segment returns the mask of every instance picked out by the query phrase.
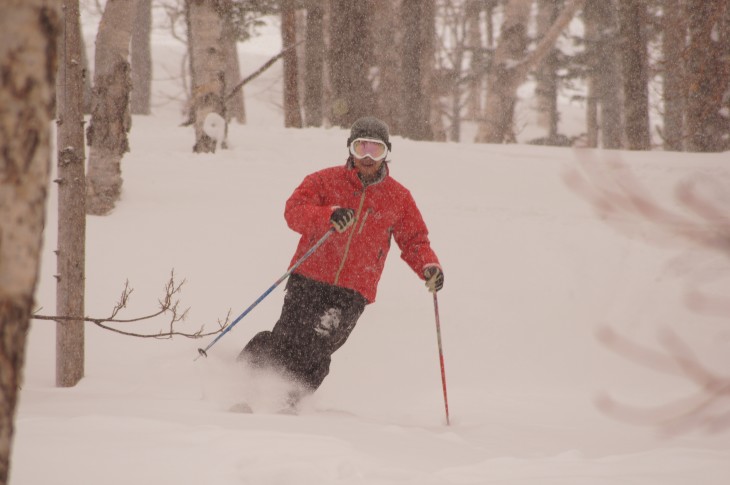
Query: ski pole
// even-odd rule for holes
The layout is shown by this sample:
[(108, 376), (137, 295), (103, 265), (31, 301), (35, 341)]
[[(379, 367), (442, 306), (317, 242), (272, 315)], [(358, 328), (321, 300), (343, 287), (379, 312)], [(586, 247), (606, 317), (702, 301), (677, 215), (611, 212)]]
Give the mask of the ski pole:
[(204, 348), (198, 348), (199, 355), (193, 360), (197, 360), (201, 356), (207, 357), (207, 351), (219, 340), (227, 333), (255, 307), (264, 299), (299, 266), (319, 248), (329, 237), (335, 230), (335, 228), (330, 228), (305, 254), (290, 267), (284, 275), (283, 275), (256, 300), (228, 326), (212, 341)]
[(435, 317), (437, 338), (442, 382), (446, 421), (447, 426), (450, 425), (449, 408), (448, 404), (447, 389), (445, 370), (444, 359), (442, 345), (438, 304), (437, 294), (434, 290), (433, 295)]

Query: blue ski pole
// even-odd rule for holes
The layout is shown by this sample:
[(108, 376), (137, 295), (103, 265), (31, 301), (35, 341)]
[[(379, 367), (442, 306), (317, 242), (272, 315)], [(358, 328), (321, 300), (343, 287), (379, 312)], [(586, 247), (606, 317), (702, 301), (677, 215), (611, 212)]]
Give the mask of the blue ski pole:
[(319, 248), (329, 237), (336, 229), (330, 228), (306, 253), (289, 268), (287, 272), (283, 275), (256, 300), (228, 326), (212, 341), (204, 348), (198, 348), (199, 355), (193, 360), (197, 360), (201, 356), (207, 357), (207, 351), (228, 332), (241, 320), (256, 306), (262, 301), (299, 266)]

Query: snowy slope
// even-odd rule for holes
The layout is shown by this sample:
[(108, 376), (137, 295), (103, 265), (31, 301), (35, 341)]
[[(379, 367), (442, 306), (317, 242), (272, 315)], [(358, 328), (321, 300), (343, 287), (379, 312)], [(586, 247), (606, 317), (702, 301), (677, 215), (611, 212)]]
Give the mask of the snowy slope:
[[(628, 221), (619, 232), (563, 183), (565, 171), (586, 161), (586, 155), (569, 149), (415, 142), (395, 137), (390, 174), (411, 189), (430, 228), (432, 241), (445, 269), (446, 285), (439, 297), (452, 426), (445, 427), (432, 299), (393, 246), (375, 304), (368, 307), (347, 344), (335, 356), (331, 374), (300, 416), (230, 414), (228, 407), (243, 397), (251, 383), (232, 360), (254, 333), (271, 327), (278, 316), (284, 292), (279, 287), (210, 351), (210, 358), (195, 361), (196, 349), (210, 341), (132, 339), (87, 326), (86, 377), (73, 389), (54, 388), (54, 323), (36, 321), (30, 334), (25, 380), (18, 415), (11, 483), (20, 484), (320, 484), (558, 484), (725, 485), (730, 478), (730, 434), (687, 433), (665, 438), (650, 428), (625, 424), (598, 412), (594, 399), (603, 391), (631, 404), (652, 406), (692, 391), (683, 380), (648, 371), (608, 351), (594, 338), (597, 327), (608, 323), (632, 337), (655, 345), (658, 329), (668, 326), (691, 338), (696, 350), (721, 371), (728, 369), (728, 319), (695, 315), (682, 302), (685, 286), (710, 265), (718, 274), (727, 274), (726, 262), (672, 241), (657, 240), (650, 228)], [(171, 270), (185, 282), (181, 305), (192, 309), (179, 330), (211, 329), (230, 311), (237, 316), (284, 272), (298, 239), (282, 219), (284, 201), (307, 172), (344, 162), (346, 131), (338, 129), (283, 130), (277, 67), (257, 80), (246, 92), (248, 124), (230, 126), (231, 149), (212, 155), (192, 155), (193, 130), (179, 127), (178, 108), (161, 97), (173, 90), (160, 69), (155, 115), (134, 118), (130, 152), (123, 160), (124, 195), (116, 210), (107, 217), (89, 217), (87, 247), (87, 315), (108, 315), (127, 278), (134, 290), (126, 317), (152, 312)], [(698, 155), (657, 153), (619, 153), (641, 181), (661, 203), (674, 204), (672, 187), (680, 180), (701, 175), (728, 184), (728, 154)], [(44, 261), (37, 301), (45, 315), (55, 309), (55, 191), (49, 203)], [(156, 49), (170, 66), (177, 65), (178, 46), (159, 42)], [(267, 56), (244, 51), (244, 71), (250, 71)], [(166, 320), (134, 325), (135, 332), (165, 330)], [(730, 291), (727, 278), (713, 282), (719, 294)], [(588, 162), (598, 164), (608, 156), (599, 152)]]

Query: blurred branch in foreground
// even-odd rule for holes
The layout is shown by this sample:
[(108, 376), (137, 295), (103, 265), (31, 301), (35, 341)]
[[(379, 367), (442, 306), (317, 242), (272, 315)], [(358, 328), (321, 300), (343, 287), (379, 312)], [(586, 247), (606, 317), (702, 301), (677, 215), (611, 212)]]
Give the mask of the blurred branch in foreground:
[[(669, 244), (677, 247), (697, 249), (709, 254), (722, 255), (719, 259), (725, 263), (730, 255), (730, 202), (727, 178), (695, 175), (684, 179), (674, 185), (674, 200), (662, 204), (654, 199), (646, 188), (642, 186), (634, 174), (620, 159), (618, 154), (606, 154), (607, 159), (597, 159), (592, 152), (579, 152), (577, 165), (564, 173), (564, 181), (569, 188), (589, 202), (603, 220), (622, 233), (632, 235), (638, 234), (657, 244)], [(606, 326), (599, 329), (597, 337), (601, 343), (614, 352), (642, 367), (681, 379), (691, 384), (694, 390), (689, 396), (649, 407), (638, 407), (619, 402), (606, 395), (599, 396), (598, 407), (605, 413), (620, 420), (636, 424), (655, 426), (665, 432), (674, 434), (699, 428), (709, 432), (725, 431), (730, 428), (730, 375), (722, 375), (710, 369), (705, 361), (676, 333), (666, 328), (659, 331), (658, 350), (641, 344)], [(694, 289), (686, 293), (685, 304), (691, 311), (708, 316), (725, 317), (730, 313), (730, 298), (726, 295), (714, 295)], [(718, 271), (722, 276), (727, 277), (729, 271)]]
[[(80, 320), (92, 323), (104, 329), (127, 336), (146, 338), (168, 339), (177, 336), (189, 338), (201, 338), (217, 334), (223, 331), (229, 323), (230, 309), (223, 323), (218, 319), (218, 329), (206, 333), (203, 326), (196, 332), (188, 333), (175, 330), (175, 323), (185, 320), (189, 309), (180, 310), (178, 296), (186, 280), (179, 283), (175, 282), (174, 271), (172, 271), (169, 279), (164, 287), (165, 293), (163, 297), (158, 300), (159, 306), (158, 311), (144, 316), (127, 319), (120, 319), (116, 318), (120, 311), (126, 308), (133, 290), (127, 280), (119, 299), (113, 308), (109, 316), (104, 318), (84, 317)], [(165, 314), (169, 315), (169, 327), (167, 331), (149, 334), (130, 332), (106, 325), (107, 323), (124, 324), (135, 323), (152, 319)], [(32, 315), (32, 319), (40, 320), (63, 321), (79, 320), (76, 316), (52, 316), (40, 315), (36, 313)]]

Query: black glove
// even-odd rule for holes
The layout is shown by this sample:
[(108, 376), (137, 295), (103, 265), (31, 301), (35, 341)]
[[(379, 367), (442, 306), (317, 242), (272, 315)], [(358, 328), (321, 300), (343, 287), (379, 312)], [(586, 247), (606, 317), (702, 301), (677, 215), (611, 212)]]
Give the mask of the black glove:
[(440, 291), (443, 287), (444, 281), (444, 275), (442, 271), (439, 267), (435, 266), (429, 266), (422, 272), (426, 280), (425, 286), (428, 288), (430, 292), (436, 292)]
[(341, 233), (347, 230), (354, 222), (355, 217), (355, 212), (353, 209), (345, 208), (338, 208), (333, 211), (330, 217), (330, 221), (336, 230)]

